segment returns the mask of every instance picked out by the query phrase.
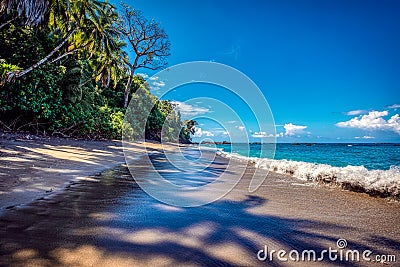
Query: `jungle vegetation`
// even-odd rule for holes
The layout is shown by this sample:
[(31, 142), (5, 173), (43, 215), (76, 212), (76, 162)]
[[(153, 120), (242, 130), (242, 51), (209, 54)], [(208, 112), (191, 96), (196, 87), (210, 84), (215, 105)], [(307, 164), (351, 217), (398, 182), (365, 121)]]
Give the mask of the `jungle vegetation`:
[[(169, 101), (159, 99), (150, 92), (150, 87), (142, 77), (136, 74), (139, 69), (159, 70), (166, 67), (171, 45), (168, 36), (160, 24), (154, 20), (149, 20), (138, 10), (122, 3), (119, 8), (103, 0), (0, 0), (0, 128), (4, 131), (26, 131), (44, 135), (98, 139), (119, 139), (123, 131), (136, 139), (143, 135), (142, 129), (137, 127), (145, 122), (145, 139), (158, 140), (174, 141), (189, 142), (194, 130), (195, 121), (182, 121), (180, 113), (174, 110), (174, 105)], [(124, 124), (124, 115), (127, 109), (131, 107), (129, 121), (131, 125)], [(135, 102), (128, 107), (130, 101)]]

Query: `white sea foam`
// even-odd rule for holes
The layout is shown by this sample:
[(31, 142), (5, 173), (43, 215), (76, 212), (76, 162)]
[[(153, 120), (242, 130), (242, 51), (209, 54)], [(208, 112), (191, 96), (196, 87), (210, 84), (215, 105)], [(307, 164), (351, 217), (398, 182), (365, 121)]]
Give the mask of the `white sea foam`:
[(275, 160), (264, 158), (245, 157), (237, 154), (218, 151), (217, 154), (226, 158), (231, 158), (236, 160), (253, 162), (257, 168), (268, 169), (277, 173), (286, 174), (302, 180), (327, 183), (335, 184), (352, 191), (363, 192), (373, 195), (385, 197), (392, 197), (400, 200), (400, 166), (391, 166), (389, 170), (368, 170), (363, 166), (358, 166), (336, 167), (330, 165), (288, 160)]
[(223, 149), (219, 148), (213, 147), (197, 146), (193, 146), (194, 148), (199, 149), (205, 151), (219, 151)]

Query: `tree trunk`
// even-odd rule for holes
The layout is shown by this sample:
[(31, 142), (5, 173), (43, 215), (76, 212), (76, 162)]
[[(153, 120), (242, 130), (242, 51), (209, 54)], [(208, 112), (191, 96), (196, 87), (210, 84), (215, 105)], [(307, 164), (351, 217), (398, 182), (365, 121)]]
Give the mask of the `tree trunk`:
[(134, 75), (134, 68), (131, 68), (130, 73), (126, 87), (124, 93), (124, 97), (123, 106), (124, 108), (128, 107), (129, 101), (129, 96), (133, 79)]
[(69, 33), (67, 37), (45, 57), (30, 67), (22, 71), (16, 71), (8, 72), (5, 76), (5, 80), (6, 82), (10, 82), (26, 74), (40, 66), (44, 63), (48, 61), (57, 51), (59, 51), (77, 30), (76, 28), (70, 33)]
[(15, 20), (15, 18), (12, 19), (6, 22), (1, 24), (0, 26), (0, 30), (4, 27), (6, 26)]

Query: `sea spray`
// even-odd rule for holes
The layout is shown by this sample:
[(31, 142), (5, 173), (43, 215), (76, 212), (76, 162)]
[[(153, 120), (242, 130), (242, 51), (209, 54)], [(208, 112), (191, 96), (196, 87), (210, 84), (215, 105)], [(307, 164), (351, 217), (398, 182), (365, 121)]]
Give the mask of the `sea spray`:
[(256, 168), (268, 169), (277, 173), (289, 175), (302, 180), (323, 183), (334, 184), (340, 186), (345, 189), (358, 192), (364, 192), (374, 196), (389, 197), (400, 200), (400, 166), (391, 166), (389, 170), (368, 170), (363, 166), (356, 166), (336, 167), (326, 164), (319, 164), (299, 161), (285, 160), (279, 160), (263, 158), (247, 157), (232, 153), (219, 151), (216, 153), (223, 157), (241, 161), (246, 161), (253, 162)]

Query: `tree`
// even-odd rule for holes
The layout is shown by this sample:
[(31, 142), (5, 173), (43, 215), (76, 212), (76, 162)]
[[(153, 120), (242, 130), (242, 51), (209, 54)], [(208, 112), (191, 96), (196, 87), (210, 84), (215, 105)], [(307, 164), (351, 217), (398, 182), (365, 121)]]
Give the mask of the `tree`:
[(0, 29), (4, 27), (18, 18), (22, 20), (25, 25), (30, 26), (37, 26), (42, 23), (48, 16), (49, 12), (49, 4), (52, 5), (49, 1), (43, 0), (34, 0), (36, 1), (28, 0), (0, 0), (0, 16), (4, 18), (1, 25), (0, 24)]
[(94, 62), (94, 68), (93, 72), (95, 73), (96, 77), (96, 81), (100, 81), (104, 87), (109, 87), (113, 80), (113, 88), (115, 88), (120, 80), (122, 79), (127, 72), (126, 66), (123, 59), (127, 56), (126, 52), (122, 49), (125, 45), (125, 43), (118, 40), (114, 40), (117, 46), (116, 49), (107, 53), (103, 52), (99, 53), (99, 54)]
[(119, 49), (118, 38), (120, 33), (116, 25), (116, 21), (118, 17), (114, 7), (106, 2), (94, 0), (78, 0), (69, 3), (69, 8), (63, 12), (50, 12), (48, 28), (53, 36), (62, 36), (59, 44), (44, 57), (29, 67), (23, 70), (16, 70), (8, 72), (3, 78), (3, 83), (11, 82), (46, 63), (54, 63), (69, 55), (76, 54), (86, 54), (86, 59), (99, 52), (108, 55)]
[(185, 120), (184, 122), (183, 120), (181, 131), (179, 137), (181, 143), (186, 143), (184, 144), (191, 143), (191, 135), (194, 135), (196, 130), (195, 127), (197, 124), (198, 123), (194, 120)]
[[(136, 69), (140, 68), (157, 69), (166, 66), (165, 58), (169, 55), (170, 46), (167, 35), (157, 22), (146, 20), (139, 12), (125, 7), (126, 18), (122, 21), (114, 7), (105, 0), (0, 0), (0, 78), (4, 82), (0, 87), (0, 128), (9, 131), (18, 131), (22, 130), (51, 135), (92, 138), (120, 138), (122, 133), (130, 138), (173, 141), (178, 142), (182, 127), (180, 113), (175, 111), (174, 106), (171, 102), (159, 99), (150, 92), (150, 87), (140, 75), (134, 75)], [(124, 96), (132, 96), (132, 104), (124, 116), (126, 110), (120, 106)], [(125, 48), (128, 41), (134, 54), (128, 54)], [(184, 130), (185, 138), (189, 138), (193, 130)], [(125, 32), (120, 31), (121, 25), (126, 26)]]
[(139, 10), (135, 10), (127, 5), (123, 4), (121, 30), (132, 50), (133, 56), (132, 60), (125, 59), (125, 62), (129, 68), (129, 77), (125, 88), (123, 106), (127, 108), (129, 100), (129, 96), (135, 72), (137, 69), (144, 68), (154, 70), (160, 69), (167, 66), (166, 57), (170, 55), (170, 43), (167, 35), (159, 23), (153, 20), (147, 20)]

